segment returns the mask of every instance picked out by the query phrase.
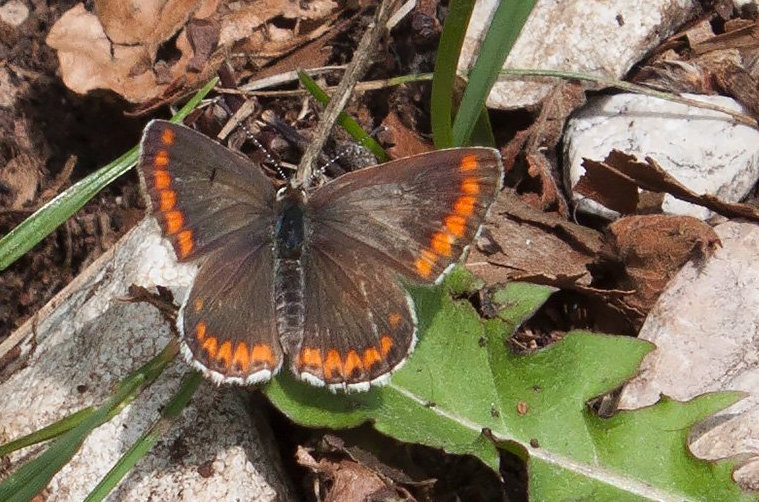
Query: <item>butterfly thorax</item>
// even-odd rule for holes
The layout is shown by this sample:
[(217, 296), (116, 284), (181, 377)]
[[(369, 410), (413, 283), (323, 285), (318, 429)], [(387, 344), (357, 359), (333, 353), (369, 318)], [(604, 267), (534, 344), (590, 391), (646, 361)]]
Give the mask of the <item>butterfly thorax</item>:
[(297, 342), (302, 339), (305, 312), (303, 298), (304, 283), (301, 259), (305, 234), (304, 203), (304, 195), (302, 191), (288, 186), (280, 191), (277, 196), (277, 218), (274, 234), (275, 267), (273, 272), (275, 279), (275, 304), (278, 330), (284, 350), (290, 352), (297, 349)]

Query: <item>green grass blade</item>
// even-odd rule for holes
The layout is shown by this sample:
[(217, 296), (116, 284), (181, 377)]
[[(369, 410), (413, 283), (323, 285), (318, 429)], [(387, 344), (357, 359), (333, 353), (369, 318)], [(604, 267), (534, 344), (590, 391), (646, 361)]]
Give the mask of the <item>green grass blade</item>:
[[(114, 161), (71, 186), (39, 209), (0, 240), (0, 271), (4, 270), (20, 257), (31, 249), (83, 206), (101, 190), (135, 165), (139, 147), (134, 147)], [(213, 89), (219, 79), (214, 78), (199, 91), (171, 120), (176, 122), (183, 120), (197, 105), (204, 96)]]
[(490, 26), (481, 45), (480, 52), (469, 76), (469, 81), (461, 101), (460, 107), (453, 124), (452, 136), (454, 145), (463, 145), (468, 143), (479, 116), (482, 111), (487, 97), (501, 70), (506, 58), (517, 39), (520, 32), (537, 0), (503, 0), (498, 4)]
[(162, 412), (162, 418), (155, 422), (147, 432), (143, 434), (119, 460), (87, 497), (84, 502), (102, 501), (131, 470), (141, 458), (143, 458), (170, 427), (183, 410), (202, 381), (201, 375), (195, 371), (186, 378), (178, 392), (167, 405)]
[[(351, 116), (342, 111), (338, 116), (337, 122), (344, 129), (359, 143), (369, 149), (379, 162), (385, 162), (390, 159), (387, 154), (378, 142), (363, 129)], [(323, 105), (328, 104), (330, 100), (329, 96), (318, 85), (306, 72), (299, 70), (298, 75), (301, 82), (313, 97)]]
[(29, 446), (55, 438), (79, 425), (85, 420), (94, 412), (95, 408), (91, 406), (80, 410), (48, 426), (22, 437), (0, 446), (0, 458), (25, 447)]
[[(52, 424), (32, 433), (0, 446), (0, 457), (25, 447), (33, 445), (57, 437), (79, 425), (93, 413), (95, 408), (90, 406), (71, 414)], [(143, 374), (146, 382), (151, 382), (158, 377), (168, 363), (172, 361), (178, 352), (178, 347), (176, 343), (170, 343), (161, 353), (122, 381), (118, 385), (131, 385), (130, 380), (139, 374)], [(112, 410), (107, 419), (109, 419), (118, 414), (123, 407), (131, 402), (131, 398), (127, 400)]]
[(0, 484), (0, 501), (27, 501), (36, 495), (45, 488), (52, 478), (74, 455), (88, 434), (95, 428), (107, 420), (109, 412), (135, 392), (144, 381), (144, 377), (131, 379), (130, 385), (124, 385), (111, 397), (78, 426), (64, 434), (36, 459), (22, 466), (13, 474)]
[(496, 143), (488, 113), (486, 107), (483, 106), (482, 110), (475, 125), (470, 139), (469, 144), (483, 146), (488, 146), (495, 147)]
[(6, 445), (2, 448), (11, 451), (16, 451), (19, 442), (24, 442), (20, 447), (26, 446), (55, 436), (51, 433), (45, 434), (50, 437), (40, 439), (40, 433), (47, 430), (61, 436), (42, 455), (20, 467), (16, 473), (0, 483), (0, 502), (11, 500), (27, 500), (39, 493), (76, 452), (86, 437), (91, 431), (117, 414), (137, 397), (142, 387), (153, 382), (178, 353), (178, 343), (175, 341), (168, 344), (158, 355), (128, 376), (117, 385), (115, 395), (98, 408), (90, 407), (75, 413), (45, 428)]
[(475, 2), (474, 0), (452, 0), (449, 5), (449, 10), (444, 23), (440, 38), (434, 72), (431, 94), (431, 125), (435, 147), (439, 149), (457, 146), (453, 138), (451, 121), (453, 112), (454, 86), (456, 81), (456, 69), (464, 38)]

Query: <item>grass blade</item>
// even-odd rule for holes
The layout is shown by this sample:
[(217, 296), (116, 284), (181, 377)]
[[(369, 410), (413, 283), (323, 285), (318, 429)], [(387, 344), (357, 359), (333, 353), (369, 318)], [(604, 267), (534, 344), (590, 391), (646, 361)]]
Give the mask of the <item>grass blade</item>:
[(183, 410), (202, 381), (201, 375), (194, 371), (185, 380), (177, 393), (163, 410), (161, 418), (153, 424), (149, 430), (145, 432), (119, 460), (87, 497), (84, 502), (102, 501), (124, 477), (128, 474), (138, 461), (147, 454), (173, 423)]
[[(45, 488), (52, 478), (73, 456), (91, 431), (117, 414), (138, 396), (140, 389), (154, 381), (174, 358), (178, 352), (178, 342), (172, 341), (157, 356), (127, 377), (118, 384), (115, 394), (98, 408), (86, 408), (44, 429), (55, 429), (63, 434), (38, 457), (20, 467), (15, 473), (0, 483), (0, 502), (29, 500)], [(14, 444), (41, 432), (37, 432), (13, 442)], [(38, 441), (26, 441), (26, 445), (33, 444)]]
[(498, 4), (490, 26), (483, 40), (477, 60), (472, 69), (469, 76), (469, 81), (462, 98), (459, 110), (454, 120), (452, 130), (453, 145), (463, 145), (468, 143), (479, 116), (482, 111), (487, 97), (501, 70), (506, 58), (517, 39), (520, 32), (537, 0), (503, 0)]
[[(138, 149), (136, 146), (117, 159), (73, 185), (50, 201), (25, 220), (0, 240), (0, 271), (4, 270), (20, 257), (31, 249), (83, 206), (102, 189), (126, 172), (136, 164)], [(175, 122), (181, 121), (195, 108), (202, 98), (212, 90), (219, 79), (214, 78), (200, 90), (171, 120)]]
[(440, 38), (434, 72), (431, 94), (431, 125), (435, 147), (439, 149), (451, 147), (459, 145), (454, 142), (451, 122), (453, 114), (454, 88), (456, 80), (456, 70), (464, 38), (475, 2), (471, 0), (452, 0), (449, 5), (449, 10), (444, 23)]
[(135, 392), (144, 381), (144, 376), (131, 379), (129, 385), (122, 386), (115, 394), (99, 407), (79, 425), (64, 434), (36, 459), (22, 466), (13, 474), (0, 484), (0, 501), (16, 502), (29, 500), (45, 488), (52, 478), (74, 455), (88, 434), (95, 428), (107, 420), (109, 413), (122, 402)]
[[(338, 116), (337, 122), (344, 129), (360, 144), (368, 148), (380, 163), (385, 162), (389, 159), (388, 155), (377, 141), (367, 133), (363, 129), (351, 116), (342, 111)], [(323, 105), (328, 104), (330, 100), (329, 96), (318, 85), (306, 72), (299, 70), (298, 75), (301, 82), (304, 86), (315, 99)]]

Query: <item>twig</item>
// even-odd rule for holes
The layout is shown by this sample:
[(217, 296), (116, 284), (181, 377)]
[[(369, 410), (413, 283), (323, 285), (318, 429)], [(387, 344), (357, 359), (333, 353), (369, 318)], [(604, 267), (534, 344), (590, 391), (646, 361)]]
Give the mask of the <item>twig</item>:
[(313, 136), (313, 140), (305, 151), (300, 163), (294, 182), (296, 186), (305, 186), (311, 178), (314, 163), (324, 146), (338, 116), (345, 106), (357, 82), (361, 79), (368, 69), (373, 51), (386, 31), (386, 26), (397, 0), (383, 0), (378, 7), (373, 21), (369, 26), (360, 41), (354, 54), (354, 58), (348, 66), (344, 77), (329, 104), (325, 110)]
[(720, 112), (730, 116), (737, 122), (759, 129), (759, 125), (756, 119), (722, 106), (680, 96), (680, 95), (655, 89), (647, 86), (618, 80), (606, 77), (596, 76), (580, 73), (556, 70), (520, 69), (509, 69), (501, 70), (501, 76), (512, 79), (520, 77), (545, 77), (578, 80), (593, 82), (609, 87), (613, 87), (632, 92), (637, 93), (691, 106)]

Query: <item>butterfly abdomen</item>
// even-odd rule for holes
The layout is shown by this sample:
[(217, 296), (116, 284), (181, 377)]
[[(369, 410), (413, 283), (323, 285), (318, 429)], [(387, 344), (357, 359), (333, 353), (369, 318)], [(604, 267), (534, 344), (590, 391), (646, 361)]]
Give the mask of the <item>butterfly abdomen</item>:
[(302, 336), (305, 312), (303, 300), (303, 274), (299, 259), (285, 259), (277, 258), (275, 262), (275, 306), (278, 331), (286, 351), (290, 347), (290, 340), (298, 341)]
[(294, 192), (286, 192), (282, 202), (283, 206), (276, 224), (274, 240), (275, 244), (275, 307), (279, 334), (285, 350), (302, 338), (305, 313), (303, 293), (304, 285), (301, 259), (304, 237), (304, 221), (302, 203)]

